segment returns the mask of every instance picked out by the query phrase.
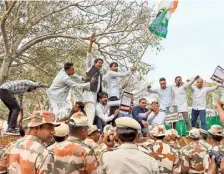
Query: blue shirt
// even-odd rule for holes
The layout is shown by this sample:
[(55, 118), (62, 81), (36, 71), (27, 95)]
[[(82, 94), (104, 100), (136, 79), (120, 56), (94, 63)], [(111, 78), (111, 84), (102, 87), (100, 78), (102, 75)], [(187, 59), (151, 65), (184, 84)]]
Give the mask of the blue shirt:
[(146, 115), (145, 117), (141, 115), (145, 115), (143, 114), (149, 110), (146, 108), (140, 108), (140, 106), (135, 106), (133, 109), (132, 114), (133, 118), (140, 123), (141, 126), (143, 126), (141, 122), (142, 120), (147, 121), (147, 117)]

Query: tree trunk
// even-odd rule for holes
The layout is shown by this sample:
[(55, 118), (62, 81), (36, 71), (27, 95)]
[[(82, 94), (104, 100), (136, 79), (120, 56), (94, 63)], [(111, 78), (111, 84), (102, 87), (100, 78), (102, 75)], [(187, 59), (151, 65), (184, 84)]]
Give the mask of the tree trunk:
[(0, 85), (4, 83), (4, 82), (7, 78), (8, 74), (11, 64), (12, 57), (6, 57), (8, 58), (4, 58), (1, 65), (0, 70)]

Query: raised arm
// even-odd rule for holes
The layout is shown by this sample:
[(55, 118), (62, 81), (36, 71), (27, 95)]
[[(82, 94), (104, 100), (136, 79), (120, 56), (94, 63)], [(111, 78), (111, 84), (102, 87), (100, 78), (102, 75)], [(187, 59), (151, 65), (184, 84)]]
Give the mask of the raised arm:
[(183, 85), (184, 87), (185, 88), (186, 88), (194, 84), (195, 81), (199, 78), (201, 77), (197, 75), (197, 76)]
[(151, 85), (148, 85), (147, 87), (147, 91), (150, 93), (156, 93), (157, 95), (158, 91), (157, 88), (153, 89), (152, 90)]
[(87, 59), (86, 66), (86, 72), (88, 72), (90, 68), (91, 68), (94, 63), (94, 59), (92, 55), (92, 47), (95, 40), (95, 33), (93, 33), (90, 39), (90, 43), (87, 51), (87, 57), (86, 61)]
[(118, 72), (112, 71), (108, 72), (108, 75), (112, 77), (123, 77), (127, 76), (131, 74), (131, 70), (124, 72)]

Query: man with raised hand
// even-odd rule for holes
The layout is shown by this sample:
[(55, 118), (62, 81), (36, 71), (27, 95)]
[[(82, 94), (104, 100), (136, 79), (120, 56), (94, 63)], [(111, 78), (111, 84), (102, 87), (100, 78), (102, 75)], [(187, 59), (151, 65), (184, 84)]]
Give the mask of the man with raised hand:
[(197, 76), (191, 80), (186, 83), (184, 83), (182, 82), (182, 78), (179, 76), (178, 75), (175, 79), (175, 85), (173, 85), (174, 101), (176, 106), (177, 104), (178, 108), (178, 112), (181, 113), (188, 129), (189, 130), (191, 129), (190, 120), (189, 122), (188, 114), (188, 110), (187, 97), (186, 92), (185, 90), (195, 82), (199, 77), (200, 76)]
[(201, 125), (202, 129), (207, 130), (206, 121), (206, 99), (207, 93), (208, 93), (217, 89), (218, 89), (219, 86), (217, 85), (210, 87), (203, 87), (203, 79), (199, 78), (197, 80), (197, 86), (191, 86), (190, 90), (191, 89), (193, 93), (192, 98), (193, 98), (192, 111), (191, 125), (192, 127), (196, 127), (197, 123), (197, 119), (199, 115), (200, 117)]
[(160, 84), (160, 88), (151, 89), (151, 85), (148, 85), (148, 87), (147, 91), (150, 93), (154, 93), (158, 95), (159, 96), (160, 108), (163, 111), (167, 110), (166, 109), (166, 107), (172, 106), (174, 104), (173, 101), (173, 95), (172, 86), (167, 86), (166, 81), (166, 79), (164, 78), (160, 78), (159, 82)]
[(90, 43), (88, 48), (87, 55), (86, 80), (84, 81), (88, 82), (92, 80), (90, 79), (94, 79), (90, 86), (90, 89), (85, 89), (83, 92), (83, 98), (85, 106), (85, 111), (88, 118), (89, 125), (92, 125), (94, 121), (95, 115), (95, 107), (97, 100), (97, 93), (101, 92), (102, 90), (102, 75), (100, 71), (100, 70), (102, 67), (103, 63), (103, 59), (100, 58), (94, 59), (92, 55), (92, 49), (93, 43), (95, 40), (95, 34), (92, 34), (91, 38), (90, 39)]

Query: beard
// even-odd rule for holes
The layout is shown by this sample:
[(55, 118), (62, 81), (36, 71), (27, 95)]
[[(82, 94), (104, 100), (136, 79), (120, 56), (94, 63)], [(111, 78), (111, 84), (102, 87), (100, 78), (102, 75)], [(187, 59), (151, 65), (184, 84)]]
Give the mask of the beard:
[(101, 103), (104, 105), (107, 105), (107, 101), (105, 101)]

